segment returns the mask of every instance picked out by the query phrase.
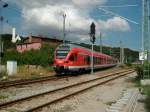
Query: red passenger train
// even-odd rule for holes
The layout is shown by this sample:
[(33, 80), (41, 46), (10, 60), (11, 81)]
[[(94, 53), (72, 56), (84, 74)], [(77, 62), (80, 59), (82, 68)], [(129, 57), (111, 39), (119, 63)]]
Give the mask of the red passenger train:
[[(91, 68), (90, 62), (92, 53), (90, 49), (85, 48), (74, 44), (66, 43), (68, 44), (62, 44), (57, 47), (54, 54), (54, 69), (56, 72), (57, 73), (62, 73), (75, 72), (81, 71), (90, 70)], [(117, 64), (117, 60), (112, 57), (105, 54), (100, 53), (98, 52), (94, 52), (93, 55), (94, 69), (100, 68), (104, 68), (114, 66)]]

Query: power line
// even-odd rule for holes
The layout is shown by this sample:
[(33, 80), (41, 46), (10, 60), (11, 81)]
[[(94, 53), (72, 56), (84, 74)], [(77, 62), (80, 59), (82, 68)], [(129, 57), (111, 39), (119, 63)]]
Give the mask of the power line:
[(139, 23), (136, 22), (132, 20), (122, 16), (118, 14), (111, 11), (107, 10), (103, 8), (98, 8), (101, 10), (111, 15), (120, 17), (121, 18), (130, 22), (138, 25)]
[(112, 8), (116, 8), (119, 7), (117, 8), (126, 7), (137, 7), (139, 5), (110, 5), (112, 6), (108, 5), (104, 6), (106, 5), (102, 6), (99, 7), (106, 7), (110, 8), (108, 7)]
[[(21, 15), (27, 16), (22, 12), (22, 10), (21, 9), (13, 7), (12, 4), (9, 4), (9, 5), (8, 10), (9, 8), (12, 12), (12, 10), (17, 13)], [(0, 0), (0, 2), (4, 4), (8, 4), (7, 2)]]

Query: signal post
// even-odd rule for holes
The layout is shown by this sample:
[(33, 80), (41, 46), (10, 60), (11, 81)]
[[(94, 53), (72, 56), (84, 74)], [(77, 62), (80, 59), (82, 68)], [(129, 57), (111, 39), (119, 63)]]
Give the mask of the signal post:
[(93, 74), (94, 65), (93, 58), (93, 46), (95, 42), (95, 27), (96, 27), (94, 23), (93, 21), (90, 27), (90, 40), (92, 43), (92, 50), (91, 63), (91, 74)]

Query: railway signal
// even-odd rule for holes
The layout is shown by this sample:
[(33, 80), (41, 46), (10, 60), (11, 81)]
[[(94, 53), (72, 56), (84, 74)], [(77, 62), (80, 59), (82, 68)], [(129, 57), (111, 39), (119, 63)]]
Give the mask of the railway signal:
[(4, 17), (2, 15), (2, 8), (4, 8), (8, 7), (8, 4), (6, 3), (1, 0), (0, 1), (0, 5), (1, 3), (0, 8), (0, 65), (1, 63), (1, 59), (4, 55), (4, 51), (3, 46), (4, 48), (4, 42), (2, 40), (2, 36), (3, 32), (2, 28), (3, 30), (3, 25)]
[(94, 45), (95, 41), (95, 31), (96, 33), (95, 27), (96, 27), (93, 21), (90, 27), (90, 40)]
[(90, 27), (90, 40), (92, 43), (92, 50), (91, 63), (91, 74), (93, 74), (94, 63), (93, 62), (93, 45), (95, 42), (95, 34), (96, 30), (95, 29), (96, 26), (95, 25), (93, 21)]

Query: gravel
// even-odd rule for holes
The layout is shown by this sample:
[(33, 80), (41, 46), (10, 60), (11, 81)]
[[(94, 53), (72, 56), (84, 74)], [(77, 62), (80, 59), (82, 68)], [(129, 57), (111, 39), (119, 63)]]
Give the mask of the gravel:
[[(130, 88), (131, 89), (132, 89), (136, 88), (134, 84), (128, 81), (128, 80), (136, 75), (136, 73), (133, 73), (129, 75), (131, 76), (126, 76), (122, 78), (115, 80), (106, 84), (89, 90), (88, 91), (81, 94), (73, 97), (74, 98), (70, 98), (67, 100), (62, 101), (64, 102), (58, 103), (56, 105), (52, 105), (48, 107), (44, 108), (43, 108), (42, 112), (106, 112), (106, 108), (108, 108), (111, 104), (115, 102), (119, 99), (121, 98), (123, 91), (124, 91)], [(143, 109), (143, 105), (138, 104), (140, 105), (136, 110), (136, 112), (144, 112), (146, 111), (141, 111), (138, 109)]]
[(61, 87), (69, 85), (75, 83), (91, 79), (93, 79), (101, 75), (103, 75), (109, 72), (109, 73), (119, 68), (113, 68), (111, 69), (99, 72), (97, 72), (93, 75), (83, 75), (76, 77), (65, 79), (58, 80), (56, 81), (52, 81), (40, 83), (33, 84), (22, 86), (6, 88), (7, 89), (1, 89), (0, 92), (0, 96), (4, 96), (5, 96), (7, 97), (2, 97), (2, 98), (0, 97), (0, 104), (1, 103), (2, 103), (13, 100), (25, 97), (36, 94), (48, 91)]

